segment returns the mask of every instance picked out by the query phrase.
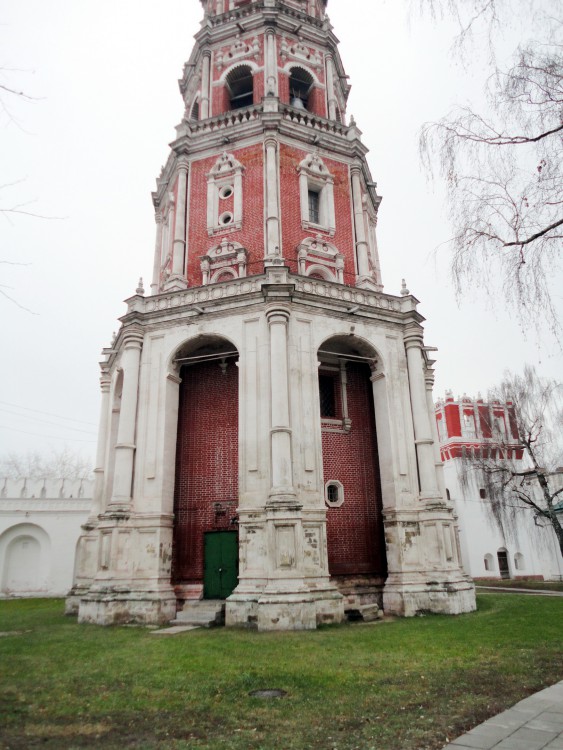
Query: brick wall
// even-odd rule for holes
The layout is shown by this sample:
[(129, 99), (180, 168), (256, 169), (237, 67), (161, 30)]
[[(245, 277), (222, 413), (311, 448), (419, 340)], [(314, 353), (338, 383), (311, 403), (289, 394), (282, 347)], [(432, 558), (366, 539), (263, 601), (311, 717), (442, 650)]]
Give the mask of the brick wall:
[[(308, 152), (281, 144), (280, 153), (281, 214), (282, 220), (282, 243), (283, 253), (288, 265), (293, 273), (297, 273), (297, 247), (306, 237), (315, 237), (316, 231), (302, 230), (298, 166)], [(323, 156), (323, 160), (327, 168), (334, 178), (334, 196), (336, 223), (336, 233), (332, 239), (327, 233), (321, 233), (322, 237), (336, 246), (345, 259), (344, 276), (345, 284), (355, 285), (354, 241), (351, 212), (350, 179), (347, 165)]]
[[(189, 202), (189, 219), (187, 277), (190, 286), (202, 286), (201, 259), (211, 248), (217, 246), (223, 238), (242, 244), (249, 253), (247, 269), (247, 275), (263, 273), (264, 242), (263, 167), (263, 145), (260, 143), (246, 148), (229, 151), (244, 166), (243, 191), (242, 228), (238, 230), (228, 228), (209, 237), (207, 229), (207, 176), (219, 157), (221, 152), (212, 157), (193, 162), (190, 169), (191, 175)], [(220, 200), (220, 213), (233, 207), (233, 198)]]
[(238, 369), (231, 358), (224, 375), (217, 361), (182, 368), (181, 377), (176, 468), (174, 548), (172, 579), (174, 583), (200, 583), (203, 579), (203, 532), (237, 527), (232, 522), (235, 517), (238, 503)]
[(347, 392), (349, 415), (353, 423), (350, 433), (323, 431), (322, 438), (324, 481), (339, 480), (344, 488), (344, 503), (340, 508), (327, 508), (327, 527), (329, 570), (332, 576), (345, 575), (376, 574), (386, 575), (386, 565), (383, 528), (381, 494), (372, 391), (369, 368), (360, 364), (347, 364), (348, 379)]

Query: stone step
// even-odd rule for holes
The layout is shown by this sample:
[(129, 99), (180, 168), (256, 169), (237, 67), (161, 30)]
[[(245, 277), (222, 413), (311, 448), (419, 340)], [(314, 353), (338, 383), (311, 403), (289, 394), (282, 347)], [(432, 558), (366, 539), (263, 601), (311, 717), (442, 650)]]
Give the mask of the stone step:
[(178, 611), (175, 619), (171, 621), (170, 625), (195, 625), (207, 627), (222, 625), (224, 624), (225, 603), (223, 600), (196, 600), (185, 602), (182, 610)]

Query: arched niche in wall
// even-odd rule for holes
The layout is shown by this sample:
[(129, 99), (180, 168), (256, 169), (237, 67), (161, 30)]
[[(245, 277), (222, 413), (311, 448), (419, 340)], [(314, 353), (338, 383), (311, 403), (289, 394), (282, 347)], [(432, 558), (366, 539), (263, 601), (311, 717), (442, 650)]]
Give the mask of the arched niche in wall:
[(298, 65), (291, 65), (288, 70), (289, 78), (289, 93), (291, 106), (300, 109), (311, 111), (314, 103), (312, 94), (315, 83), (315, 79), (312, 73), (302, 66)]
[[(382, 468), (379, 457), (373, 385), (372, 379), (379, 357), (374, 347), (364, 340), (348, 335), (338, 335), (325, 340), (318, 349), (318, 401), (327, 510), (327, 533), (329, 572), (334, 577), (361, 579), (366, 586), (383, 586), (387, 571), (383, 518), (383, 501), (380, 476)], [(337, 489), (334, 499), (328, 493), (330, 486)], [(384, 419), (381, 440), (387, 439)]]
[[(219, 335), (202, 335), (186, 342), (177, 350), (174, 361), (179, 374), (179, 387), (175, 474), (173, 551), (171, 577), (180, 597), (208, 595), (211, 582), (208, 578), (208, 542), (212, 535), (227, 535), (213, 540), (220, 544), (229, 537), (229, 552), (236, 553), (236, 559), (229, 559), (229, 566), (239, 565), (236, 541), (237, 525), (239, 460), (238, 449), (239, 400), (238, 395), (238, 350), (231, 341)], [(222, 591), (220, 598), (226, 598), (232, 591)]]
[(224, 77), (226, 95), (229, 110), (234, 110), (250, 106), (254, 103), (254, 78), (253, 67), (247, 63), (240, 63), (231, 69)]
[(0, 568), (1, 572), (0, 587), (1, 593), (22, 595), (29, 594), (36, 594), (47, 591), (51, 565), (50, 557), (51, 545), (49, 536), (42, 527), (28, 522), (10, 527), (0, 537)]

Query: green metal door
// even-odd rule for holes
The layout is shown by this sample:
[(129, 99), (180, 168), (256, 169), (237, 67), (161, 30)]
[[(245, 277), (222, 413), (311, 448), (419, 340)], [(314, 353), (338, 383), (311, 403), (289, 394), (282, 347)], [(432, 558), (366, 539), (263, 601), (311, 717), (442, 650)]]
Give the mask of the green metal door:
[(225, 531), (227, 532), (207, 532), (204, 536), (204, 599), (225, 599), (231, 594), (238, 582), (238, 545), (237, 532)]

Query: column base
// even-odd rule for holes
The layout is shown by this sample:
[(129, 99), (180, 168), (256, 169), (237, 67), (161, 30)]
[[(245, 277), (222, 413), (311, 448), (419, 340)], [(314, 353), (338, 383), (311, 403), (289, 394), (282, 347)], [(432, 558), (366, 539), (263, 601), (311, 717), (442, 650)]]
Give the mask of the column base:
[(431, 580), (427, 582), (401, 580), (400, 576), (390, 576), (384, 588), (383, 595), (383, 606), (385, 614), (409, 617), (427, 613), (455, 615), (476, 611), (475, 588), (472, 580), (467, 577), (460, 577), (453, 580)]
[(80, 598), (78, 613), (78, 622), (83, 623), (91, 623), (101, 625), (119, 625), (126, 624), (159, 625), (166, 624), (175, 618), (177, 606), (176, 597), (171, 587), (166, 587), (161, 590), (134, 590), (123, 587), (110, 587), (101, 587), (95, 591), (91, 591)]
[(314, 592), (277, 593), (248, 595), (235, 593), (228, 598), (226, 604), (226, 626), (251, 628), (263, 631), (315, 630), (318, 625), (339, 623), (345, 619), (344, 614), (343, 598), (337, 591), (325, 591), (312, 593)]
[(187, 281), (185, 277), (180, 275), (172, 275), (163, 285), (163, 291), (166, 292), (181, 291), (187, 289)]

